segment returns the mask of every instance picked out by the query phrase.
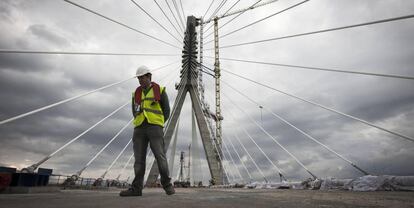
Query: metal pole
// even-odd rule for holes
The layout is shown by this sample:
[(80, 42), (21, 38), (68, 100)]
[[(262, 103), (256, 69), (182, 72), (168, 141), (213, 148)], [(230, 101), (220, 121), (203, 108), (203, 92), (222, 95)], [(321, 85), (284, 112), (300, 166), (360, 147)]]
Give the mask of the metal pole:
[(200, 21), (200, 31), (199, 48), (199, 65), (198, 82), (199, 92), (201, 100), (202, 105), (204, 105), (204, 92), (203, 75), (202, 71), (203, 59), (203, 23), (203, 19), (201, 16)]
[(222, 115), (221, 117), (220, 98), (220, 72), (219, 51), (219, 47), (218, 26), (218, 20), (217, 16), (214, 20), (214, 36), (215, 56), (215, 70), (214, 68), (215, 76), (215, 88), (216, 94), (215, 92), (216, 102), (216, 118), (217, 116), (216, 123), (216, 145), (217, 151), (219, 155), (222, 155), (221, 146), (222, 141), (221, 137), (222, 133), (221, 125), (221, 121)]
[(264, 126), (263, 125), (263, 121), (262, 112), (263, 106), (259, 106), (260, 110), (261, 120), (261, 124), (263, 128)]
[(221, 137), (222, 133), (221, 124), (221, 120), (220, 91), (220, 69), (219, 54), (218, 25), (218, 19), (217, 16), (214, 20), (214, 26), (215, 56), (215, 70), (214, 68), (215, 74), (215, 88), (216, 94), (215, 92), (216, 98), (216, 118), (217, 116), (216, 123), (216, 142), (218, 146), (219, 151), (221, 154), (221, 142), (222, 144)]
[(191, 174), (190, 175), (191, 167), (191, 156), (192, 158), (191, 151), (191, 144), (190, 142), (188, 149), (189, 150), (188, 157), (188, 168), (187, 181), (188, 181), (190, 182), (190, 186), (191, 186), (191, 178), (190, 180)]

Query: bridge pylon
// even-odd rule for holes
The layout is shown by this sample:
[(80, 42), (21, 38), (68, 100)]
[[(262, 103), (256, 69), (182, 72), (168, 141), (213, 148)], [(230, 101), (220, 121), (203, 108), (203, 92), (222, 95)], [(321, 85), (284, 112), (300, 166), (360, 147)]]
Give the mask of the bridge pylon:
[[(213, 132), (209, 129), (209, 124), (206, 117), (211, 117), (211, 113), (205, 107), (201, 98), (200, 98), (198, 77), (199, 75), (197, 57), (197, 44), (198, 46), (196, 27), (200, 25), (200, 19), (198, 19), (193, 16), (188, 16), (184, 40), (184, 44), (182, 52), (182, 60), (181, 79), (178, 85), (175, 86), (178, 92), (174, 105), (172, 109), (170, 119), (164, 130), (165, 148), (168, 148), (172, 138), (174, 130), (176, 126), (187, 92), (190, 94), (192, 105), (194, 111), (200, 134), (205, 153), (211, 176), (211, 184), (220, 185), (224, 184), (227, 179), (223, 172), (223, 167), (221, 159), (222, 152), (220, 146), (217, 142)], [(146, 184), (146, 186), (155, 186), (159, 173), (157, 162), (155, 160), (149, 172)]]

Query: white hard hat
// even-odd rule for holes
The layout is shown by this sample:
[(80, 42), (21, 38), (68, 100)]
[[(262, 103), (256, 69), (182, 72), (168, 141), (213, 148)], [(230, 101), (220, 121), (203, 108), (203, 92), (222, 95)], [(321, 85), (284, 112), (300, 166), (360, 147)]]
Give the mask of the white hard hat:
[(148, 67), (143, 65), (141, 66), (139, 66), (136, 71), (136, 76), (142, 76), (149, 73), (151, 74), (151, 73)]

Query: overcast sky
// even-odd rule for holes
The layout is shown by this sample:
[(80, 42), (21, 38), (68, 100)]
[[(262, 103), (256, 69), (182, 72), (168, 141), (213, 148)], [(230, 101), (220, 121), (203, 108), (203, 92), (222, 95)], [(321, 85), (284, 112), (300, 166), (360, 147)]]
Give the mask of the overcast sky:
[[(139, 64), (154, 68), (174, 63), (153, 73), (153, 80), (166, 86), (171, 103), (175, 98), (174, 84), (179, 81), (179, 74), (182, 44), (166, 32), (130, 1), (103, 0), (97, 1), (75, 0), (79, 4), (178, 47), (173, 47), (123, 27), (63, 1), (47, 0), (2, 0), (0, 4), (0, 49), (23, 50), (173, 54), (159, 57), (15, 54), (0, 53), (0, 121), (103, 86), (132, 77)], [(269, 109), (372, 174), (414, 175), (414, 143), (407, 140), (241, 79), (222, 71), (222, 80), (241, 91), (264, 106), (262, 114), (259, 107), (222, 83), (223, 132), (225, 144), (233, 143), (255, 180), (262, 180), (260, 174), (234, 136), (240, 139), (267, 177), (273, 181), (278, 181), (277, 171), (244, 132), (246, 130), (272, 161), (285, 173), (285, 177), (291, 180), (301, 180), (311, 176), (249, 118), (251, 117), (318, 177), (353, 178), (362, 174), (347, 163), (290, 127), (264, 109)], [(414, 76), (414, 19), (396, 21), (325, 33), (230, 48), (220, 49), (220, 57), (356, 71)], [(365, 120), (414, 138), (414, 80), (336, 73), (220, 60), (222, 68), (292, 94)], [(0, 126), (0, 165), (22, 168), (37, 162), (128, 101), (138, 82), (133, 79), (122, 84), (30, 116)], [(283, 36), (413, 14), (414, 2), (403, 0), (311, 0), (299, 6), (221, 39), (218, 43), (222, 46)], [(133, 117), (128, 105), (113, 116), (44, 163), (42, 167), (53, 168), (55, 173), (71, 175), (80, 169)], [(129, 126), (82, 175), (86, 177), (97, 177), (101, 175), (132, 136), (133, 127)], [(269, 5), (247, 12), (218, 31), (224, 34), (300, 2), (295, 0), (280, 0)], [(186, 151), (191, 139), (191, 115), (190, 100), (188, 96), (182, 111), (176, 157), (180, 151)], [(138, 2), (144, 8), (177, 38), (182, 39), (152, 0)], [(185, 15), (203, 16), (211, 1), (197, 1), (181, 0)], [(133, 151), (130, 145), (106, 177), (115, 178)], [(206, 182), (209, 178), (204, 153), (200, 150), (202, 161), (198, 162), (196, 179)], [(206, 100), (214, 110), (214, 80), (205, 74)], [(257, 0), (242, 0), (232, 10), (244, 8), (254, 4)], [(232, 155), (243, 177), (249, 178), (233, 150)], [(157, 0), (160, 5), (180, 31), (165, 2)], [(214, 56), (211, 42), (204, 45), (204, 56)], [(229, 0), (218, 13), (224, 13), (237, 0)], [(209, 17), (221, 1), (215, 1), (205, 17)], [(226, 167), (237, 179), (238, 175), (234, 167), (225, 162)], [(204, 58), (205, 65), (213, 67), (213, 58)], [(131, 165), (121, 179), (125, 179), (133, 173)], [(178, 157), (171, 175), (175, 178), (178, 168)], [(219, 21), (219, 25), (229, 21), (229, 17)], [(168, 0), (174, 12), (173, 1)], [(204, 42), (212, 40), (211, 34)], [(211, 32), (211, 27), (204, 36)]]

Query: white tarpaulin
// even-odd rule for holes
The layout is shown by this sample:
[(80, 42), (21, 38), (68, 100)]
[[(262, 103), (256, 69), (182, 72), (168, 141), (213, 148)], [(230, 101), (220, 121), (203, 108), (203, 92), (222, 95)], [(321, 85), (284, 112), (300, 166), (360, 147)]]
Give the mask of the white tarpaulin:
[(341, 179), (329, 178), (323, 179), (320, 189), (323, 190), (338, 189), (342, 190), (363, 191), (414, 191), (414, 176), (392, 176), (388, 175), (376, 176), (368, 175), (364, 176), (354, 179)]
[(331, 178), (312, 180), (313, 179), (306, 180), (300, 183), (296, 182), (269, 183), (255, 183), (247, 184), (246, 187), (250, 188), (263, 189), (276, 188), (287, 187), (294, 189), (309, 189), (332, 190), (339, 190), (362, 191), (414, 191), (414, 176), (392, 176), (388, 175), (376, 176), (368, 175), (353, 179), (339, 179)]

